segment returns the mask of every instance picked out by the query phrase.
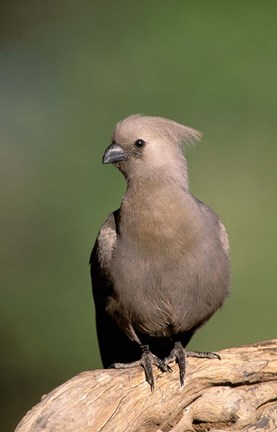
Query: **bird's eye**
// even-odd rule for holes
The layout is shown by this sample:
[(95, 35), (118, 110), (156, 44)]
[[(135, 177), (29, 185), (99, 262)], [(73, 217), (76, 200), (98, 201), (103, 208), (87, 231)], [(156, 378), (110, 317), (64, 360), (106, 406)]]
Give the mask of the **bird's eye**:
[(136, 148), (140, 148), (139, 149), (143, 147), (144, 147), (145, 143), (146, 144), (144, 140), (142, 139), (137, 139), (134, 144)]

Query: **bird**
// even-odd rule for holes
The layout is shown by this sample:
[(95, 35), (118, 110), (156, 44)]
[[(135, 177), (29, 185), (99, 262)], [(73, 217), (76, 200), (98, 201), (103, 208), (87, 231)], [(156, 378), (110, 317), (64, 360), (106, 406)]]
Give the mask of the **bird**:
[(214, 358), (220, 359), (219, 354), (211, 352), (187, 351), (186, 347), (196, 330), (203, 326), (222, 305), (230, 290), (230, 260), (228, 235), (222, 222), (213, 210), (195, 197), (189, 190), (188, 171), (184, 149), (200, 140), (202, 134), (194, 129), (162, 117), (133, 114), (118, 122), (113, 131), (111, 143), (104, 152), (102, 164), (113, 164), (124, 175), (127, 185), (120, 207), (109, 215), (101, 226), (90, 257), (90, 268), (95, 308), (97, 335), (103, 367), (127, 368), (139, 365), (144, 368), (146, 380), (153, 391), (155, 386), (153, 370), (154, 365), (164, 372), (172, 371), (170, 364), (174, 361), (178, 364), (180, 385), (184, 386), (186, 370), (187, 357)]

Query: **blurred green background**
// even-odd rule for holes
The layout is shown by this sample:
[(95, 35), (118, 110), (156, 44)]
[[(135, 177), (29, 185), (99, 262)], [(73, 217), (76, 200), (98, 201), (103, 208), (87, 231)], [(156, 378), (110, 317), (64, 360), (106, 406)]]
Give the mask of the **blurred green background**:
[(0, 76), (1, 214), (0, 359), (1, 432), (13, 429), (25, 412), (47, 392), (79, 372), (101, 367), (95, 331), (88, 262), (90, 251), (100, 226), (107, 214), (118, 207), (125, 188), (124, 179), (114, 167), (101, 165), (103, 151), (110, 142), (112, 128), (116, 122), (132, 112), (165, 116), (202, 131), (205, 137), (195, 150), (188, 152), (191, 190), (199, 198), (214, 208), (223, 219), (230, 237), (232, 256), (232, 294), (221, 311), (194, 338), (189, 347), (201, 350), (218, 350), (276, 336), (277, 269), (276, 262), (277, 227), (276, 163), (277, 61), (276, 2), (164, 1), (71, 1), (12, 0), (0, 2)]

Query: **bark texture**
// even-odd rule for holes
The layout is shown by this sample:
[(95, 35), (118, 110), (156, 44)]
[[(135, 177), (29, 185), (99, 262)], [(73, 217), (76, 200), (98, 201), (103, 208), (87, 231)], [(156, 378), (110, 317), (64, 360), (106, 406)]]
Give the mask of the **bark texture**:
[(111, 369), (90, 371), (81, 373), (55, 389), (47, 395), (43, 396), (41, 401), (29, 411), (16, 428), (16, 432), (80, 432), (175, 432), (196, 431), (200, 432), (213, 431), (245, 431), (249, 432), (270, 431), (277, 431), (277, 340), (273, 340), (221, 351), (221, 361), (195, 358), (188, 358), (185, 386), (180, 389), (177, 365), (172, 365), (173, 373), (162, 373), (155, 369), (155, 389), (152, 394), (149, 386), (145, 381), (143, 369), (138, 367), (132, 370), (115, 370)]

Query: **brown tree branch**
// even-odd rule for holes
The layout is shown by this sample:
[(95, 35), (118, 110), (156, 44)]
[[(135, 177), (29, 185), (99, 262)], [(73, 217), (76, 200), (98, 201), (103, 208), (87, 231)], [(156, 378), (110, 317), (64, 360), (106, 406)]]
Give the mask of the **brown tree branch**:
[(187, 372), (185, 386), (180, 389), (177, 365), (172, 365), (173, 373), (162, 373), (155, 369), (155, 390), (152, 394), (149, 386), (145, 381), (143, 369), (138, 368), (131, 370), (98, 370), (81, 373), (43, 397), (41, 401), (29, 411), (16, 428), (16, 432), (72, 432), (142, 432), (227, 431), (246, 431), (250, 432), (269, 431), (277, 431), (277, 339), (238, 348), (227, 349), (220, 352), (222, 361), (192, 358), (188, 359)]

